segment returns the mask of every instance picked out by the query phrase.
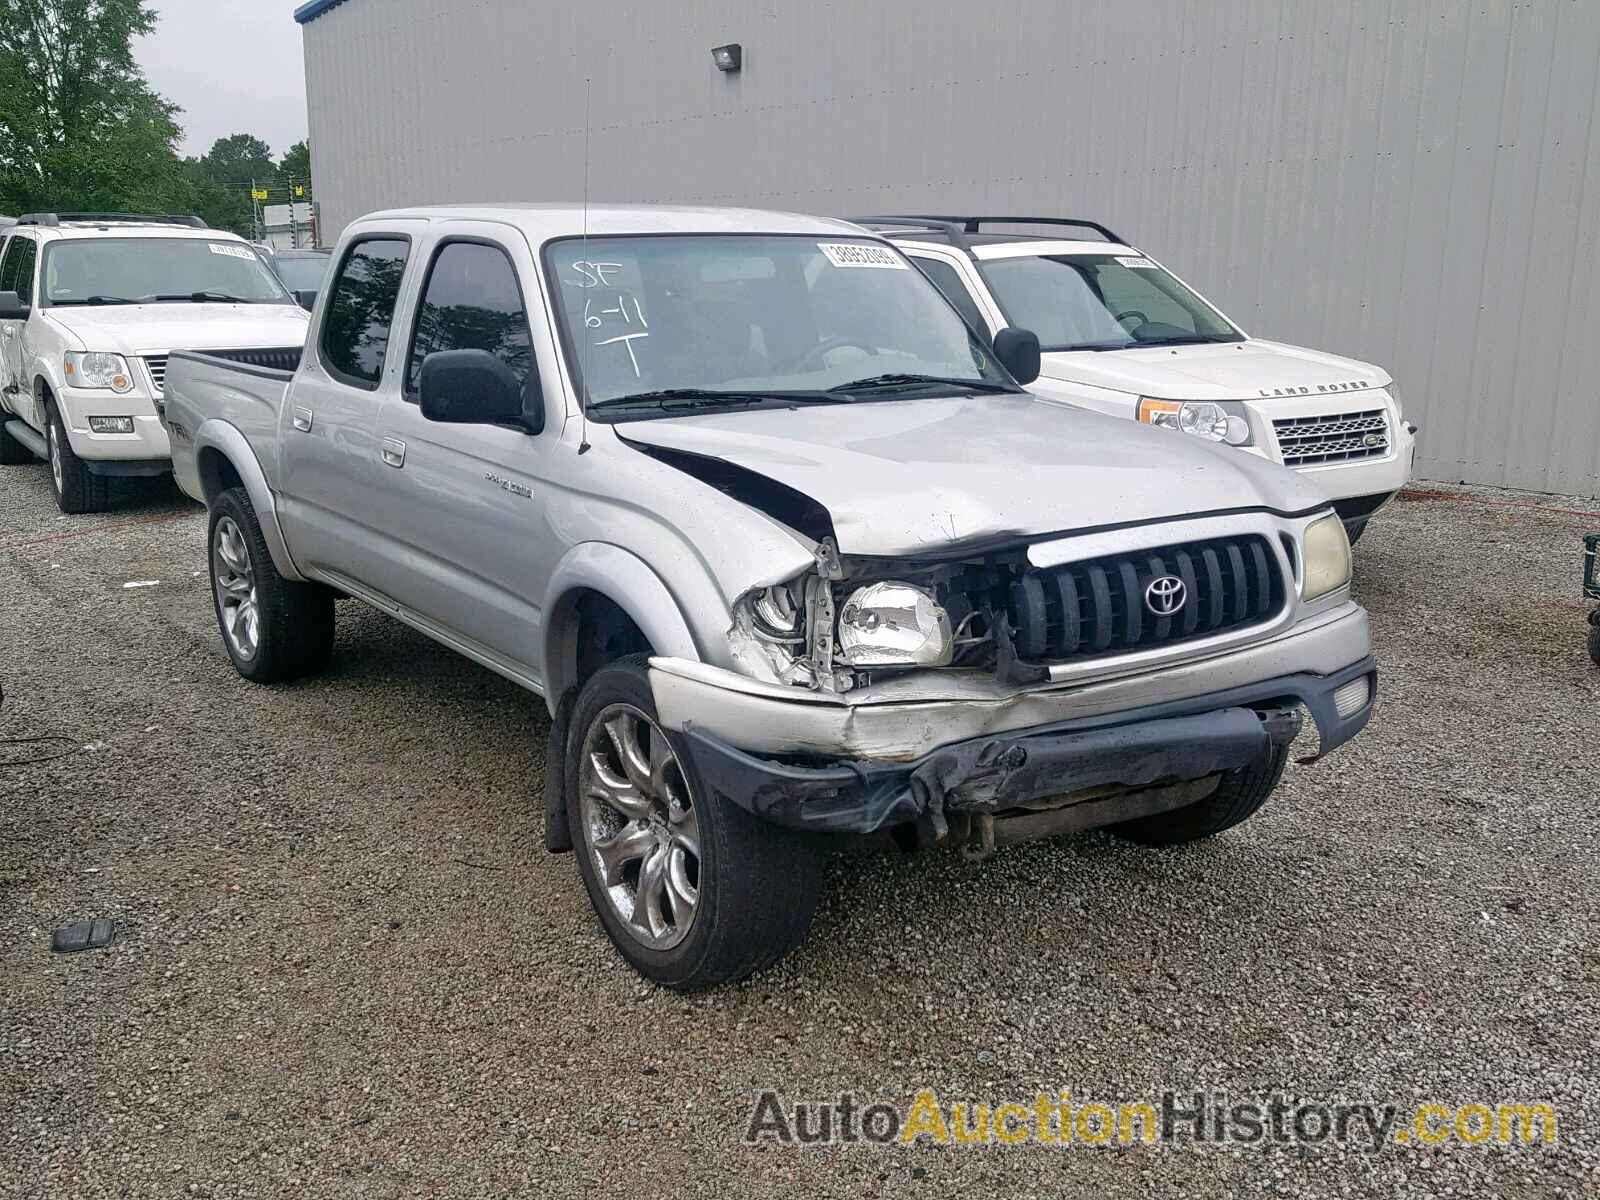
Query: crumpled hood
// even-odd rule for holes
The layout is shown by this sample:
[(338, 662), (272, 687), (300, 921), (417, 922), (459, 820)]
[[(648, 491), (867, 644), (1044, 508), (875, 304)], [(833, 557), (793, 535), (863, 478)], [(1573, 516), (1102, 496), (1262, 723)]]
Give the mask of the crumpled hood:
[(1021, 396), (993, 395), (943, 399), (916, 399), (697, 415), (617, 424), (617, 435), (629, 441), (725, 460), (796, 489), (823, 505), (830, 513), (841, 553), (864, 555), (931, 553), (951, 544), (1003, 536), (1025, 536), (1241, 508), (1266, 508), (1286, 513), (1310, 510), (1328, 503), (1321, 491), (1301, 476), (1248, 454), (1180, 434)]
[(48, 318), (80, 340), (82, 349), (136, 355), (164, 355), (176, 350), (283, 348), (304, 344), (309, 315), (296, 305), (162, 303), (158, 304), (80, 307), (56, 306), (43, 310)]
[(1159, 398), (1199, 400), (1258, 399), (1286, 394), (1315, 394), (1320, 391), (1385, 387), (1392, 381), (1387, 371), (1360, 361), (1254, 338), (1247, 342), (1098, 352), (1047, 353), (1042, 356), (1041, 376)]

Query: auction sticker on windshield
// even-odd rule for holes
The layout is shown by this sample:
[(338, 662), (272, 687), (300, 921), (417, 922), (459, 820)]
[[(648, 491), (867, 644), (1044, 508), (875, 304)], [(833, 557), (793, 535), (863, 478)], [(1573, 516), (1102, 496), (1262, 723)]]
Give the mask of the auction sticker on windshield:
[(208, 243), (209, 250), (213, 253), (252, 261), (255, 257), (254, 252), (244, 247), (212, 243)]
[(853, 243), (818, 243), (818, 248), (835, 267), (901, 269), (910, 268), (894, 251), (882, 246)]
[(1156, 264), (1147, 257), (1139, 256), (1117, 256), (1116, 260), (1122, 267), (1133, 269), (1157, 269)]

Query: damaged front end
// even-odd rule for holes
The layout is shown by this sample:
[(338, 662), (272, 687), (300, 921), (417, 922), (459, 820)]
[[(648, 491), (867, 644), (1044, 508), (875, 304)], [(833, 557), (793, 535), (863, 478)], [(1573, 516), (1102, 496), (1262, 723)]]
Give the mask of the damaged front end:
[(843, 693), (910, 671), (944, 668), (993, 674), (1008, 657), (1012, 661), (1009, 606), (1012, 590), (1027, 568), (1023, 549), (926, 560), (842, 558), (829, 538), (816, 545), (814, 569), (795, 579), (747, 593), (735, 607), (730, 639), (736, 663), (764, 680), (807, 687), (825, 693)]

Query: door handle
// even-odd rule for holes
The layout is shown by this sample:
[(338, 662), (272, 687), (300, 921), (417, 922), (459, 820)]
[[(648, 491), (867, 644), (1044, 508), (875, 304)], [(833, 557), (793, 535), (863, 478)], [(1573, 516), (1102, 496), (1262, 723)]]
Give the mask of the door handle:
[(292, 425), (296, 431), (309, 432), (313, 425), (313, 414), (310, 409), (302, 406), (294, 406), (292, 413)]
[(402, 468), (405, 460), (406, 446), (402, 440), (394, 437), (383, 437), (380, 450), (383, 462), (390, 467)]

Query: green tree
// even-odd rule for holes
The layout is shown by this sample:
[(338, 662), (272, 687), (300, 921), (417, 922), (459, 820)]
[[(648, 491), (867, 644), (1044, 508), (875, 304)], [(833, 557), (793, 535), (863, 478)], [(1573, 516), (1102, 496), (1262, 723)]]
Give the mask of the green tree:
[(279, 183), (287, 186), (292, 182), (309, 187), (311, 179), (311, 156), (308, 141), (303, 140), (291, 146), (284, 154), (278, 168)]
[(152, 91), (132, 59), (132, 40), (153, 30), (156, 16), (141, 0), (0, 0), (0, 211), (84, 209), (160, 211), (189, 208), (193, 184), (176, 153), (178, 109)]
[(264, 187), (275, 181), (277, 170), (269, 145), (253, 135), (239, 133), (216, 140), (205, 156), (185, 160), (194, 193), (195, 210), (211, 225), (250, 237), (253, 229), (253, 213), (250, 191), (252, 184)]

